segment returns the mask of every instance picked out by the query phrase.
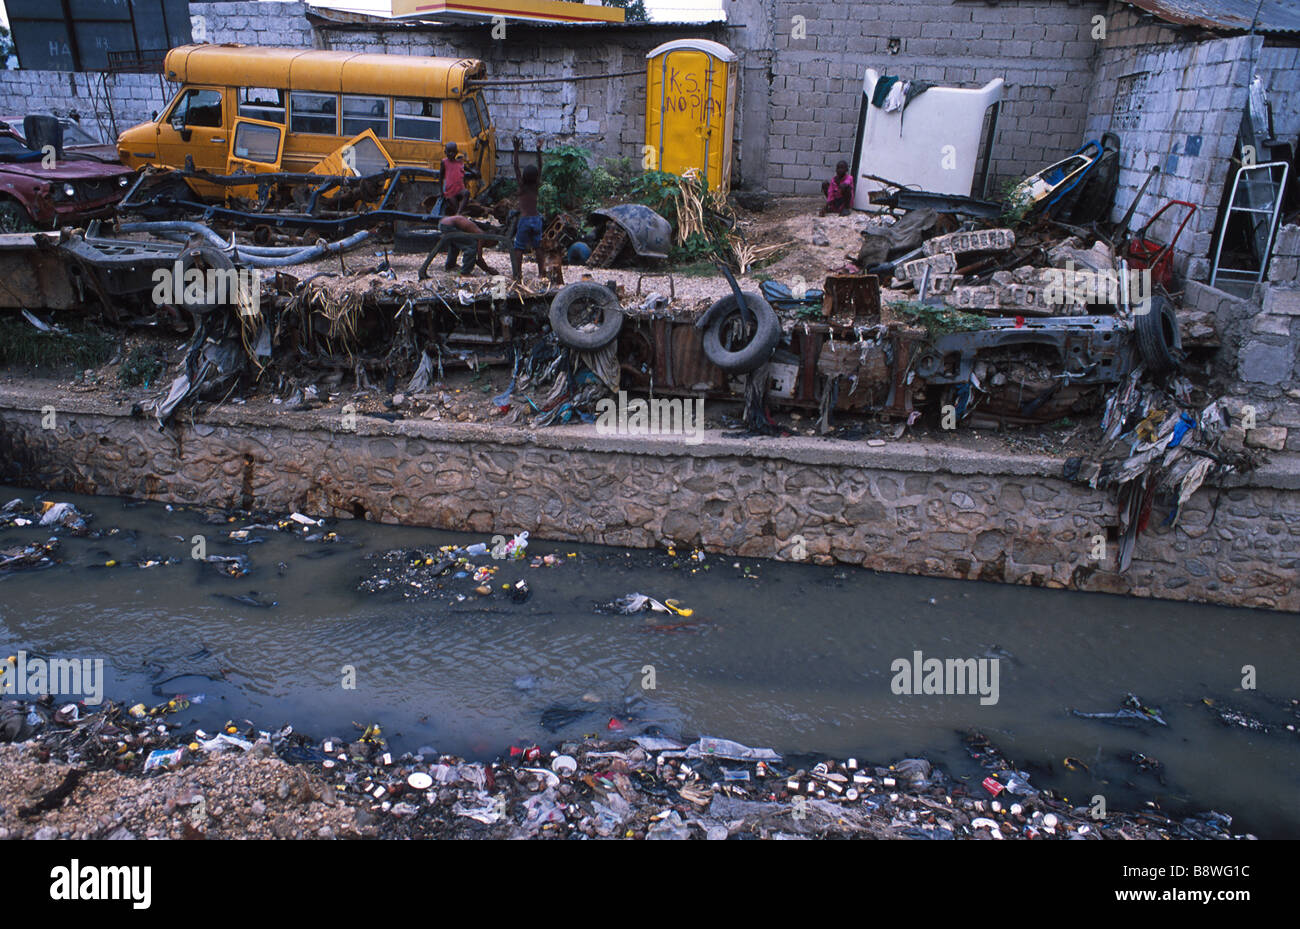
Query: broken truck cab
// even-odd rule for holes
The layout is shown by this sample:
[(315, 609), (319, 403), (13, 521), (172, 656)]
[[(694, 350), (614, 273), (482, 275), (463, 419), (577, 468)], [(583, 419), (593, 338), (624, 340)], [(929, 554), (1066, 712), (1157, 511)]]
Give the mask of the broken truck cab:
[[(495, 174), (496, 152), (495, 131), (481, 95), (468, 84), (486, 71), (480, 60), (224, 45), (185, 45), (167, 52), (163, 75), (182, 86), (156, 120), (127, 129), (118, 139), (120, 161), (134, 168), (147, 165), (183, 169), (189, 159), (197, 171), (221, 176), (239, 168), (258, 173), (280, 171), (306, 173), (352, 138), (370, 130), (398, 166), (438, 167), (446, 144), (452, 140), (482, 177), (470, 186), (490, 184)], [(277, 126), (282, 138), (269, 146), (265, 137), (257, 139), (274, 160), (250, 156), (239, 146), (256, 135), (269, 137)], [(226, 190), (192, 177), (186, 181), (202, 197), (219, 201)]]

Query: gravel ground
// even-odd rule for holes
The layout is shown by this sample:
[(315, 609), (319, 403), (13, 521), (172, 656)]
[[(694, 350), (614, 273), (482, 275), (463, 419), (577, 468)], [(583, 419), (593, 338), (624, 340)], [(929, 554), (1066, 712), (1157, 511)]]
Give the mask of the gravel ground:
[(59, 786), (73, 767), (41, 759), (43, 751), (34, 744), (0, 745), (0, 838), (24, 839), (269, 838), (356, 838), (379, 834), (376, 825), (360, 825), (355, 808), (348, 806), (318, 774), (252, 750), (246, 755), (216, 755), (176, 771), (141, 777), (110, 770), (85, 771), (68, 799), (52, 810), (26, 817), (19, 813)]

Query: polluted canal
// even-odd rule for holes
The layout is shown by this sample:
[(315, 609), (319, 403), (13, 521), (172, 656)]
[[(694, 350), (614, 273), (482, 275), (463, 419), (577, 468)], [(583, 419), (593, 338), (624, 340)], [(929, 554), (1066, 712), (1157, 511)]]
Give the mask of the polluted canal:
[[(217, 730), (229, 719), (268, 730), (290, 722), (299, 733), (356, 737), (352, 727), (380, 723), (392, 752), (436, 751), (486, 761), (520, 745), (556, 746), (586, 736), (723, 737), (789, 754), (888, 762), (920, 756), (975, 791), (984, 773), (963, 746), (963, 735), (978, 729), (1041, 788), (1082, 806), (1098, 795), (1113, 809), (1228, 812), (1233, 832), (1282, 837), (1300, 830), (1300, 752), (1294, 696), (1300, 676), (1300, 630), (1284, 614), (726, 557), (684, 549), (628, 550), (530, 540), (517, 558), (512, 536), (490, 538), (345, 520), (316, 525), (284, 515), (237, 514), (5, 488), (2, 497), (39, 516), (42, 500), (70, 501), (89, 521), (80, 533), (11, 515), (0, 520), (0, 553), (59, 538), (48, 562), (0, 573), (0, 643), (6, 654), (103, 659), (105, 699), (152, 705), (183, 694), (190, 704), (168, 722)], [(975, 657), (981, 672), (965, 695), (908, 694), (913, 678), (897, 661)], [(1146, 709), (1114, 720), (1081, 716), (1120, 711), (1129, 693)], [(1241, 688), (1244, 666), (1256, 669), (1258, 689)]]

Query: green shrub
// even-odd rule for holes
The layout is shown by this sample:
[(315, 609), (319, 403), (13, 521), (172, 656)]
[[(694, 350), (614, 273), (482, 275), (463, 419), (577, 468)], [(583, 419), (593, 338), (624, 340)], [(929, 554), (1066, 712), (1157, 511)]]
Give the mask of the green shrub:
[(147, 387), (155, 383), (165, 369), (165, 365), (157, 356), (156, 351), (138, 345), (127, 356), (119, 367), (118, 376), (119, 382), (126, 386), (136, 387), (143, 386)]
[(97, 367), (107, 361), (114, 351), (114, 341), (112, 337), (84, 320), (78, 320), (70, 324), (66, 333), (50, 333), (39, 331), (20, 316), (6, 316), (0, 319), (0, 365), (26, 365), (50, 367), (74, 366), (78, 369)]
[(915, 301), (899, 301), (889, 305), (908, 322), (925, 328), (930, 337), (955, 332), (981, 330), (988, 327), (987, 319), (981, 315), (967, 313), (947, 306), (926, 304)]

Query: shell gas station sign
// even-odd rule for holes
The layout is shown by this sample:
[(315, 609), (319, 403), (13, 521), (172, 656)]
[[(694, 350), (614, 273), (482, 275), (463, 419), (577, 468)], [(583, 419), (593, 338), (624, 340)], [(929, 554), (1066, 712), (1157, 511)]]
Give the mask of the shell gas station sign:
[(392, 18), (425, 19), (462, 23), (489, 22), (500, 17), (510, 20), (562, 23), (621, 23), (625, 21), (624, 9), (564, 0), (391, 0)]

